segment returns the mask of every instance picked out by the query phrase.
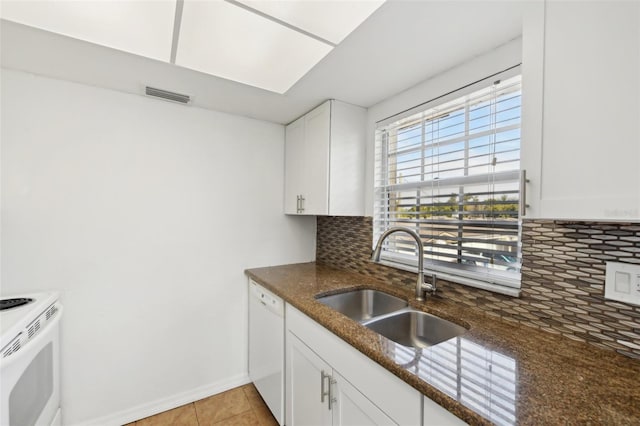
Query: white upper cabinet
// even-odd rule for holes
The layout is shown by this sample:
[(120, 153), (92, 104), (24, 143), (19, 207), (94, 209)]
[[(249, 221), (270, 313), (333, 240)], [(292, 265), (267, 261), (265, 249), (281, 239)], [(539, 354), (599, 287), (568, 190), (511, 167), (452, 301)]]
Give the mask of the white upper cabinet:
[(365, 109), (333, 100), (329, 100), (286, 127), (285, 160), (285, 214), (323, 215), (364, 215), (364, 177), (365, 125), (366, 113)]
[(285, 213), (292, 214), (299, 212), (301, 204), (300, 199), (300, 195), (303, 191), (304, 181), (305, 177), (304, 172), (305, 148), (305, 117), (303, 116), (287, 126), (285, 130), (285, 194), (284, 198), (285, 206)]
[(525, 217), (538, 218), (627, 221), (640, 219), (640, 2), (615, 1), (597, 2), (548, 1), (544, 4), (533, 5), (524, 27), (523, 41), (523, 129), (522, 165), (530, 182), (526, 185), (528, 209)]

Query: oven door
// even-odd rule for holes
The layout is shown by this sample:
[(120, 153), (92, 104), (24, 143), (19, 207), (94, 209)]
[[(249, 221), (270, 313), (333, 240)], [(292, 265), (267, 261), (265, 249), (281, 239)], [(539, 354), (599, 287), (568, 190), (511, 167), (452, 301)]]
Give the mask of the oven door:
[(0, 359), (1, 388), (0, 399), (0, 425), (52, 425), (54, 421), (59, 422), (61, 417), (58, 412), (60, 404), (59, 349), (59, 321), (62, 315), (61, 306), (56, 316), (46, 323), (46, 327), (39, 332), (20, 349), (7, 357)]

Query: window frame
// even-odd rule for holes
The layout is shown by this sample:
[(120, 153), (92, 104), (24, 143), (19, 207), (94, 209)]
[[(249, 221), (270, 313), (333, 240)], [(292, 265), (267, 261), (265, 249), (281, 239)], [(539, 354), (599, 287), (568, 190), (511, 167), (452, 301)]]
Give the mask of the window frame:
[[(421, 179), (417, 182), (390, 184), (388, 165), (388, 140), (382, 140), (383, 130), (395, 125), (395, 130), (402, 128), (399, 123), (416, 115), (433, 109), (492, 86), (496, 80), (508, 80), (521, 74), (520, 64), (508, 69), (477, 81), (466, 86), (426, 102), (376, 123), (376, 147), (374, 179), (373, 246), (381, 234), (388, 227), (400, 222), (397, 217), (391, 220), (389, 198), (383, 198), (394, 190), (399, 194), (402, 189), (415, 190), (433, 185), (433, 181)], [(516, 272), (499, 270), (484, 266), (464, 264), (464, 256), (458, 253), (458, 262), (435, 261), (425, 256), (425, 273), (435, 273), (438, 278), (513, 296), (519, 296), (521, 284), (520, 267)], [(513, 226), (504, 225), (504, 229), (511, 227), (514, 231), (511, 236), (518, 235), (515, 244), (517, 255), (517, 263), (521, 268), (522, 228), (522, 218), (519, 212), (519, 205), (522, 201), (519, 192), (520, 167), (508, 171), (487, 173), (486, 176), (494, 177), (501, 173), (506, 182), (515, 182), (518, 206), (518, 210), (515, 214), (516, 219)], [(412, 255), (383, 250), (379, 263), (396, 268), (413, 272), (417, 272), (417, 249)], [(471, 222), (464, 223), (465, 218), (459, 214), (457, 228), (460, 232), (465, 226), (469, 226)], [(520, 143), (517, 159), (519, 163), (522, 149), (522, 135), (520, 131), (518, 139)], [(522, 114), (520, 114), (518, 124), (514, 127), (521, 131), (522, 125)], [(424, 134), (420, 138), (421, 147), (427, 145)], [(420, 227), (419, 217), (416, 223), (411, 222), (410, 228)], [(469, 117), (467, 109), (464, 118), (465, 126), (468, 126)], [(458, 246), (461, 252), (464, 239), (460, 237)], [(470, 134), (465, 133), (461, 140), (470, 140)], [(472, 180), (465, 174), (465, 186)], [(413, 213), (419, 216), (421, 209), (416, 208)], [(385, 179), (384, 185), (380, 185), (380, 175)], [(465, 152), (464, 162), (468, 161), (468, 153)], [(416, 195), (416, 200), (423, 199), (423, 195)], [(498, 249), (492, 258), (500, 256)], [(423, 123), (427, 120), (422, 118), (416, 123)], [(428, 244), (423, 236), (423, 242), (427, 248)], [(419, 207), (426, 205), (416, 201)], [(523, 108), (521, 99), (518, 108)], [(520, 97), (522, 94), (522, 87), (520, 82)], [(419, 158), (424, 162), (424, 154)], [(390, 245), (387, 239), (385, 246)], [(437, 206), (432, 202), (429, 206)]]

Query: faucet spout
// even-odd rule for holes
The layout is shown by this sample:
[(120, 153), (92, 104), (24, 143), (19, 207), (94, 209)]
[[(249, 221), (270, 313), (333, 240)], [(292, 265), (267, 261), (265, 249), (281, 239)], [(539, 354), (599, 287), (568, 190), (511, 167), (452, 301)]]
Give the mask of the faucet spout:
[(372, 261), (377, 262), (379, 261), (384, 240), (390, 235), (397, 232), (403, 232), (409, 234), (415, 240), (418, 250), (418, 275), (416, 285), (415, 294), (416, 300), (423, 301), (425, 291), (428, 290), (435, 294), (436, 286), (435, 273), (432, 278), (432, 284), (426, 285), (424, 281), (424, 246), (420, 237), (416, 232), (408, 228), (400, 227), (392, 227), (383, 232), (378, 241), (372, 253)]

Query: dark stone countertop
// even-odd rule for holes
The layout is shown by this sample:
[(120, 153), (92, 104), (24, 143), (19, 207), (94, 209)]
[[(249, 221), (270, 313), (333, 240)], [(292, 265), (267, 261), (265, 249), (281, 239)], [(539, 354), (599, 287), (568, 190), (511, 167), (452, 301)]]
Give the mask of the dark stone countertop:
[[(486, 315), (481, 311), (446, 299), (446, 294), (421, 303), (413, 301), (411, 291), (390, 285), (370, 277), (313, 263), (305, 263), (252, 269), (245, 271), (248, 276), (292, 305), (401, 379), (469, 424), (563, 425), (578, 424), (625, 425), (640, 424), (640, 362), (603, 349)], [(413, 307), (467, 327), (468, 331), (463, 335), (427, 349), (417, 349), (405, 347), (383, 337), (317, 301), (315, 297), (359, 288), (379, 289), (407, 300)]]

